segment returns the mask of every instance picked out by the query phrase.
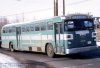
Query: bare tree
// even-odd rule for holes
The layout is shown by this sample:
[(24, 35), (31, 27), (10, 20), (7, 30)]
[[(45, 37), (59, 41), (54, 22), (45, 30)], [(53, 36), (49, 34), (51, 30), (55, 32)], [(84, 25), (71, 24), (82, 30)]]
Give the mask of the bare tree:
[(1, 42), (2, 44), (1, 39), (1, 31), (2, 27), (8, 23), (8, 21), (6, 17), (2, 17), (1, 15), (0, 20), (0, 49), (1, 47)]
[(8, 23), (8, 21), (6, 17), (2, 17), (1, 15), (0, 20), (0, 34), (1, 36), (1, 31), (2, 27)]

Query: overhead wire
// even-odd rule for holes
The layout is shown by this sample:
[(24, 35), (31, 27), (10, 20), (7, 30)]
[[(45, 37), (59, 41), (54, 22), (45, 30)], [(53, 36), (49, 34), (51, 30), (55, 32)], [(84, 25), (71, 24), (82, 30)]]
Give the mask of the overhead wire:
[[(23, 14), (26, 14), (35, 12), (39, 12), (46, 11), (54, 8), (52, 7), (48, 8), (42, 9), (32, 11), (19, 13), (17, 14), (5, 15), (8, 16), (17, 15), (25, 13)], [(64, 5), (70, 6), (82, 3), (89, 1), (90, 0), (81, 0), (79, 1), (67, 4)]]

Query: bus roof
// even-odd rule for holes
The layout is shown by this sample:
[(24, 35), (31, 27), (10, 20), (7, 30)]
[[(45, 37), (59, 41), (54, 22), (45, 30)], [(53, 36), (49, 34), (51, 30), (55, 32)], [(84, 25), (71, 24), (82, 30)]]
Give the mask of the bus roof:
[(32, 23), (36, 24), (35, 23), (48, 22), (53, 22), (51, 23), (60, 22), (63, 20), (60, 16), (55, 16), (55, 17), (47, 19), (41, 20), (29, 21), (16, 23), (10, 23), (6, 25), (3, 26), (3, 29), (5, 27), (18, 26), (28, 24), (34, 24)]
[(3, 25), (3, 29), (5, 27), (9, 27), (13, 26), (11, 27), (15, 26), (19, 26), (27, 24), (34, 24), (32, 23), (36, 24), (35, 23), (48, 22), (54, 23), (57, 22), (62, 22), (62, 20), (63, 20), (67, 19), (65, 20), (70, 19), (83, 19), (92, 18), (92, 16), (88, 14), (69, 14), (65, 16), (55, 16), (52, 18), (45, 19), (41, 20), (37, 20), (24, 22), (14, 23), (8, 24), (4, 26)]

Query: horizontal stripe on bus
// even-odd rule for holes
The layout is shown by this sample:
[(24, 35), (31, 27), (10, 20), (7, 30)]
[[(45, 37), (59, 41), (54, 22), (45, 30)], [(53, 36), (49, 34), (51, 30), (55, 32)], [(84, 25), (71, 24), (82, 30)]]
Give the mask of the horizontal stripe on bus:
[[(22, 40), (54, 40), (54, 36), (52, 35), (22, 35), (17, 37), (20, 38)], [(60, 40), (58, 39), (63, 40), (68, 40), (67, 35), (70, 35), (68, 34), (56, 34), (56, 40)], [(12, 40), (16, 40), (16, 36), (2, 36), (2, 40), (9, 40), (7, 39)], [(69, 39), (74, 39), (72, 38), (71, 38)]]
[[(18, 38), (20, 38), (22, 40), (53, 40), (53, 35), (24, 35), (22, 36), (18, 36)], [(16, 40), (16, 36), (2, 36), (2, 40), (9, 40), (7, 39), (12, 40)]]

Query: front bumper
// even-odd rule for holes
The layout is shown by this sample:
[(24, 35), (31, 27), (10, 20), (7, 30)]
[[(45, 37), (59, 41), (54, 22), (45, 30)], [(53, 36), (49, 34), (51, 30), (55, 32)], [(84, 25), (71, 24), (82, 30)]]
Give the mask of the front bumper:
[(83, 52), (93, 50), (99, 48), (96, 46), (90, 46), (86, 47), (76, 48), (69, 49), (66, 49), (66, 54), (71, 54)]

